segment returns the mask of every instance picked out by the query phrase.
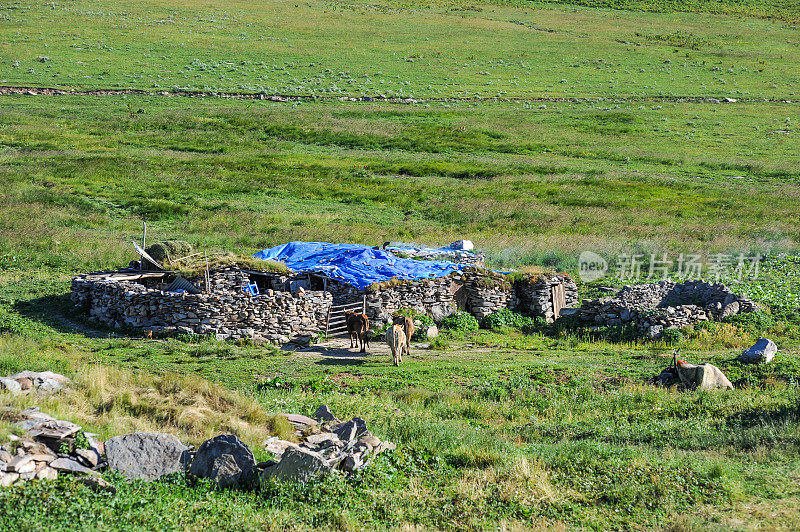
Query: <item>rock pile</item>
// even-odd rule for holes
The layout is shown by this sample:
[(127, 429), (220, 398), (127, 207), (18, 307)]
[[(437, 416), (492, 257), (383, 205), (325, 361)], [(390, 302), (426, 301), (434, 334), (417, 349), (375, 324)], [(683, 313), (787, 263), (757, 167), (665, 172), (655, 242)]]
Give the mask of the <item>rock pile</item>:
[(117, 471), (127, 478), (153, 480), (169, 474), (184, 471), (194, 477), (211, 479), (221, 488), (254, 486), (259, 479), (306, 482), (332, 472), (349, 474), (366, 466), (369, 461), (385, 450), (395, 448), (393, 443), (382, 441), (367, 430), (366, 424), (360, 417), (342, 423), (323, 405), (316, 411), (315, 419), (287, 413), (286, 418), (295, 426), (300, 443), (270, 438), (264, 447), (278, 460), (257, 463), (250, 448), (233, 434), (220, 435), (206, 441), (195, 451), (170, 434), (139, 432), (113, 437), (103, 443), (74, 423), (58, 420), (34, 408), (20, 411), (5, 407), (0, 413), (3, 418), (15, 420), (17, 427), (25, 431), (25, 436), (9, 435), (9, 441), (0, 444), (0, 486), (4, 487), (34, 479), (56, 479), (61, 473), (89, 477), (82, 481), (96, 490), (116, 491), (114, 487), (99, 476), (99, 470)]
[(0, 391), (4, 390), (9, 392), (13, 395), (22, 395), (32, 393), (46, 394), (60, 391), (70, 384), (70, 380), (66, 377), (62, 375), (48, 371), (42, 372), (33, 372), (28, 370), (4, 377), (0, 377)]
[[(86, 475), (97, 476), (97, 471), (105, 467), (103, 443), (95, 439), (95, 435), (83, 432), (80, 426), (67, 421), (58, 420), (36, 408), (19, 411), (7, 407), (2, 410), (3, 417), (7, 419), (16, 419), (16, 426), (26, 432), (24, 436), (9, 435), (9, 441), (0, 445), (0, 486), (7, 487), (13, 484), (34, 479), (54, 480), (61, 474)], [(101, 478), (97, 478), (89, 482), (92, 487), (112, 491), (113, 487)]]
[(757, 306), (750, 300), (735, 294), (723, 284), (692, 280), (681, 283), (666, 280), (650, 284), (624, 287), (615, 296), (593, 300), (584, 300), (580, 309), (562, 312), (562, 315), (575, 315), (583, 322), (595, 325), (617, 325), (631, 323), (650, 337), (659, 338), (664, 329), (679, 328), (711, 319), (718, 320), (737, 313), (757, 310)]
[(299, 444), (273, 438), (266, 442), (265, 449), (274, 455), (278, 461), (265, 467), (261, 474), (261, 478), (305, 482), (315, 479), (333, 471), (349, 474), (366, 466), (369, 461), (384, 451), (396, 449), (393, 443), (383, 441), (371, 434), (362, 418), (355, 418), (346, 422), (340, 422), (324, 404), (315, 413), (316, 420), (307, 418), (307, 423), (295, 419), (294, 426), (305, 435)]

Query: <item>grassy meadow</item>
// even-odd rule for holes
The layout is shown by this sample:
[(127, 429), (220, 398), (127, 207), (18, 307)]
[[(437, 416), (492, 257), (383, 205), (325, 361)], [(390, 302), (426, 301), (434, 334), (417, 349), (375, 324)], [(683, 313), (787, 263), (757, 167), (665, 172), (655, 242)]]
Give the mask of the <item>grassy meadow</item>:
[[(351, 479), (333, 478), (307, 486), (269, 485), (257, 492), (222, 491), (179, 475), (148, 484), (107, 476), (120, 490), (115, 496), (97, 494), (68, 479), (0, 489), (0, 529), (505, 530), (792, 530), (800, 513), (800, 320), (800, 158), (797, 135), (800, 70), (800, 8), (787, 0), (660, 0), (283, 2), (159, 1), (55, 1), (0, 4), (0, 86), (141, 91), (123, 95), (0, 95), (0, 376), (25, 369), (61, 371), (75, 381), (71, 395), (49, 398), (0, 396), (0, 403), (41, 409), (107, 437), (136, 430), (167, 430), (196, 445), (217, 432), (235, 432), (256, 450), (268, 435), (290, 436), (277, 412), (311, 413), (323, 402), (342, 418), (361, 416), (378, 436), (399, 446)], [(758, 279), (735, 284), (735, 289), (760, 303), (762, 312), (676, 333), (669, 341), (645, 342), (623, 329), (450, 330), (394, 368), (383, 345), (362, 356), (330, 351), (299, 352), (190, 337), (151, 340), (134, 331), (111, 331), (73, 313), (68, 282), (76, 273), (128, 265), (144, 218), (149, 240), (182, 239), (203, 251), (247, 254), (290, 240), (328, 240), (378, 245), (390, 239), (437, 245), (469, 237), (496, 267), (544, 266), (574, 273), (580, 251), (592, 250), (611, 260), (619, 253), (767, 254)], [(690, 362), (713, 362), (737, 385), (730, 393), (687, 392), (653, 387), (648, 380), (669, 364), (675, 348)], [(774, 339), (781, 350), (771, 365), (746, 367), (735, 356), (763, 335)], [(296, 101), (177, 96), (184, 91), (302, 96)], [(608, 279), (579, 289), (586, 298), (622, 281)], [(417, 101), (348, 101), (366, 96)], [(0, 418), (0, 437), (14, 429)]]

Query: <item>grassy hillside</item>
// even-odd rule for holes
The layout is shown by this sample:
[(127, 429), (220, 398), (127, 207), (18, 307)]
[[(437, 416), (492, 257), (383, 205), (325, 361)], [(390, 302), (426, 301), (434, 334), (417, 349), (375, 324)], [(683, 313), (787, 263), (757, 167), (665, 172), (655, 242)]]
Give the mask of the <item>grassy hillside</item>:
[[(573, 3), (661, 11), (657, 13), (588, 9), (570, 3), (504, 2), (384, 2), (370, 3), (321, 1), (287, 2), (283, 0), (212, 2), (147, 0), (123, 7), (112, 1), (75, 0), (61, 3), (11, 2), (0, 8), (0, 84), (76, 88), (134, 88), (150, 90), (190, 89), (194, 90), (334, 96), (378, 96), (428, 98), (640, 97), (683, 96), (797, 99), (800, 53), (796, 27), (786, 21), (798, 16), (796, 2), (577, 2)], [(707, 12), (744, 12), (781, 17), (787, 20), (738, 19)], [(671, 13), (678, 4), (687, 12)]]
[[(0, 374), (49, 368), (74, 378), (75, 394), (66, 399), (0, 397), (0, 403), (41, 408), (106, 436), (132, 430), (167, 430), (194, 444), (217, 432), (234, 431), (256, 448), (266, 435), (286, 432), (274, 413), (309, 413), (325, 402), (341, 417), (362, 416), (379, 436), (399, 446), (353, 479), (331, 479), (305, 487), (274, 486), (257, 493), (222, 492), (179, 476), (152, 483), (115, 481), (117, 496), (100, 495), (66, 479), (0, 490), (0, 529), (448, 529), (792, 529), (800, 507), (798, 379), (800, 375), (800, 258), (781, 256), (762, 262), (760, 279), (734, 287), (762, 304), (763, 312), (674, 334), (671, 343), (634, 340), (622, 328), (576, 333), (557, 328), (525, 334), (517, 330), (450, 331), (394, 368), (382, 345), (363, 358), (335, 352), (294, 352), (187, 337), (153, 341), (130, 331), (110, 331), (74, 314), (67, 295), (72, 274), (128, 264), (145, 217), (150, 240), (182, 238), (201, 250), (247, 254), (288, 240), (329, 240), (378, 244), (391, 239), (438, 245), (470, 237), (496, 266), (534, 264), (573, 271), (579, 252), (592, 249), (612, 260), (617, 253), (767, 253), (800, 249), (800, 156), (797, 151), (800, 50), (798, 3), (785, 0), (573, 0), (545, 2), (160, 1), (62, 0), (0, 4), (0, 86), (142, 91), (128, 95), (0, 96)], [(652, 387), (648, 379), (668, 364), (676, 346), (689, 362), (714, 362), (738, 387), (727, 393), (683, 392)], [(761, 335), (775, 339), (781, 351), (770, 366), (744, 367), (734, 357)], [(169, 96), (183, 90), (304, 96), (298, 101)], [(349, 97), (382, 96), (419, 102), (349, 101)], [(599, 286), (581, 286), (582, 296), (599, 295)]]
[(387, 240), (412, 240), (442, 245), (464, 236), (474, 240), (500, 264), (547, 260), (551, 266), (569, 268), (584, 248), (612, 255), (624, 250), (712, 253), (718, 251), (765, 252), (798, 247), (798, 154), (793, 143), (795, 132), (779, 133), (799, 120), (790, 104), (552, 104), (537, 106), (509, 103), (418, 106), (338, 102), (309, 104), (146, 97), (13, 97), (0, 97), (0, 177), (9, 185), (0, 192), (3, 226), (0, 249), (3, 264), (38, 268), (44, 265), (71, 272), (127, 263), (131, 256), (129, 241), (140, 233), (142, 215), (150, 222), (151, 238), (183, 238), (207, 249), (249, 253), (289, 240), (327, 239), (379, 244)]

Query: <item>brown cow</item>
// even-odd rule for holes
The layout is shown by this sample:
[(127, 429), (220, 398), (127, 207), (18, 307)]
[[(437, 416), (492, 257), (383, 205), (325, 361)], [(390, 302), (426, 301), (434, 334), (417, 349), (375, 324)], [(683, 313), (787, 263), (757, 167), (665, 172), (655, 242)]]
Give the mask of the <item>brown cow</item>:
[(397, 315), (393, 317), (393, 324), (402, 326), (405, 336), (406, 354), (410, 354), (410, 342), (415, 330), (414, 323), (412, 318)]
[(355, 347), (359, 347), (359, 341), (361, 346), (360, 352), (364, 353), (366, 348), (369, 344), (369, 339), (367, 333), (369, 329), (369, 322), (368, 317), (364, 314), (357, 313), (350, 311), (346, 311), (346, 320), (347, 328), (351, 343), (350, 348), (354, 347), (353, 342), (355, 338)]

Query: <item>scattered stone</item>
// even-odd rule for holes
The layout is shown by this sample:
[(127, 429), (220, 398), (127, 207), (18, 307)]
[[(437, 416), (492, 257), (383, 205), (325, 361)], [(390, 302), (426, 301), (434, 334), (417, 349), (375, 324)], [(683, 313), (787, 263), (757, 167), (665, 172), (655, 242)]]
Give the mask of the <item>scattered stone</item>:
[(738, 358), (739, 361), (745, 363), (758, 363), (760, 362), (767, 363), (771, 362), (778, 350), (776, 345), (772, 340), (765, 338), (760, 338), (754, 345), (743, 352)]
[(281, 414), (293, 425), (295, 429), (302, 432), (311, 426), (318, 424), (315, 420), (306, 416), (297, 414)]
[(99, 492), (106, 492), (114, 495), (117, 491), (115, 486), (104, 479), (96, 476), (89, 476), (87, 477), (81, 477), (77, 479), (77, 482), (82, 483), (94, 491)]
[[(255, 460), (252, 452), (236, 435), (229, 434), (217, 436), (206, 441), (199, 447), (188, 471), (193, 475), (200, 478), (213, 478), (220, 487), (229, 487), (249, 480), (256, 466)], [(228, 455), (229, 458), (220, 458)], [(288, 451), (293, 448), (287, 448)]]
[(6, 467), (8, 472), (15, 472), (22, 473), (21, 469), (27, 466), (33, 459), (32, 455), (23, 454), (17, 456), (13, 458), (8, 462)]
[(719, 389), (733, 389), (733, 385), (719, 368), (709, 363), (701, 364), (698, 365), (685, 363), (677, 365), (677, 371), (683, 385), (690, 389), (708, 390)]
[(0, 487), (9, 487), (18, 480), (19, 480), (20, 476), (18, 473), (12, 472), (6, 472), (0, 476)]
[(366, 424), (363, 419), (356, 417), (349, 421), (331, 427), (331, 431), (338, 436), (338, 438), (344, 442), (355, 439), (359, 435), (367, 430)]
[(138, 432), (131, 434), (114, 437), (105, 442), (105, 449), (109, 470), (117, 471), (130, 478), (152, 480), (171, 473), (185, 470), (190, 458), (187, 447), (171, 434)]
[(323, 432), (306, 437), (305, 443), (312, 446), (323, 447), (327, 447), (333, 445), (340, 447), (344, 444), (343, 443), (336, 434), (327, 432)]
[(262, 479), (274, 479), (284, 481), (294, 481), (304, 483), (318, 478), (328, 472), (330, 469), (328, 462), (318, 453), (294, 447), (288, 447), (284, 453), (279, 463), (264, 470), (262, 474)]
[(44, 443), (53, 450), (58, 452), (61, 442), (65, 439), (73, 436), (82, 429), (79, 425), (66, 421), (56, 420), (39, 422), (28, 431), (29, 436)]
[(271, 437), (273, 438), (268, 439), (264, 446), (265, 450), (269, 452), (275, 456), (279, 462), (281, 458), (286, 449), (290, 447), (297, 447), (297, 444), (289, 441), (281, 440), (276, 437)]
[(342, 462), (341, 469), (347, 472), (352, 472), (361, 467), (363, 463), (359, 455), (348, 455)]
[(329, 409), (328, 406), (323, 404), (314, 412), (313, 416), (316, 420), (320, 422), (333, 421), (338, 421), (338, 420)]
[(93, 468), (97, 466), (100, 460), (100, 455), (93, 449), (76, 449), (74, 453), (87, 467)]
[(79, 463), (75, 460), (68, 458), (64, 458), (62, 457), (50, 462), (49, 466), (54, 469), (60, 471), (79, 474), (84, 474), (88, 475), (93, 473), (92, 469), (87, 468)]

